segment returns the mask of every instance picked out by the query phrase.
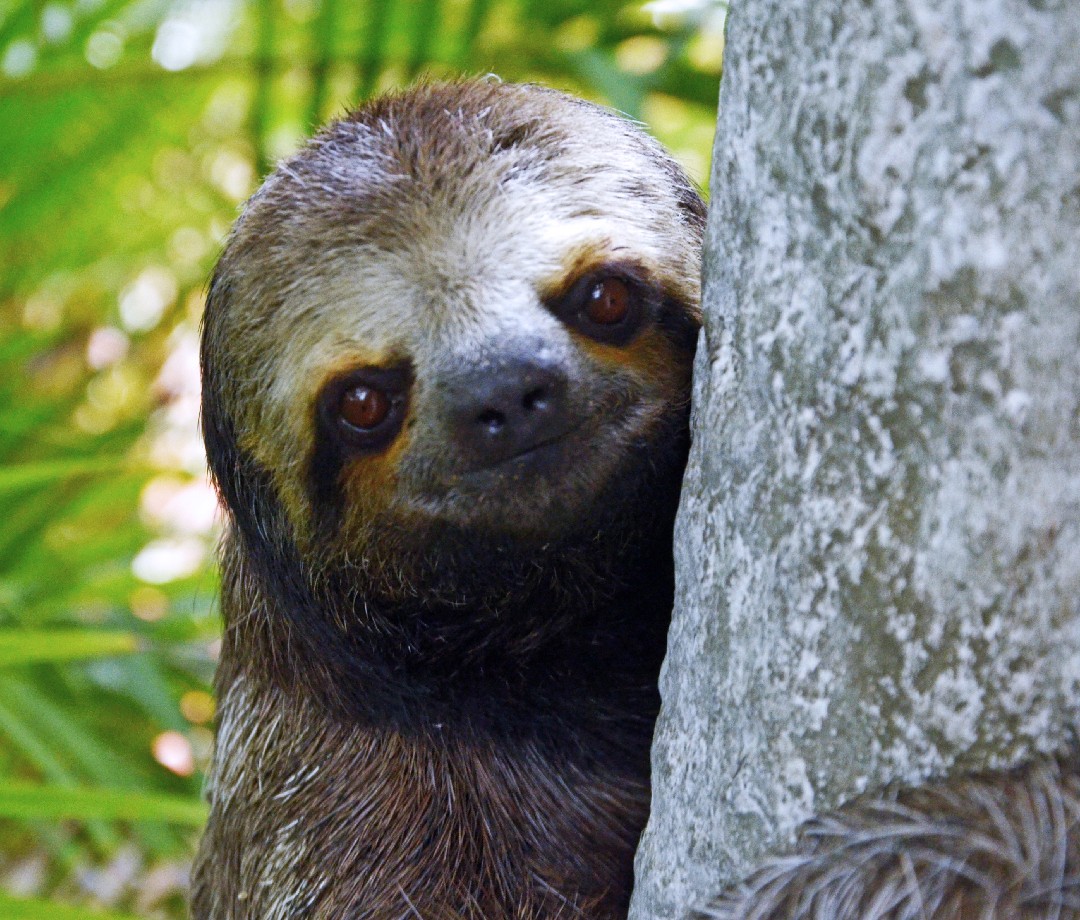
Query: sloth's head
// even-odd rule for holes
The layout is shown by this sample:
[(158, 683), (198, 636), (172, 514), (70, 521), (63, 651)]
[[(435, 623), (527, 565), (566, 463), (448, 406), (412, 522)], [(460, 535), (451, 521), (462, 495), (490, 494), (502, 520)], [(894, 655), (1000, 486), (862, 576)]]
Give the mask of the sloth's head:
[(681, 462), (670, 442), (681, 441), (698, 318), (701, 200), (673, 160), (637, 127), (598, 107), (543, 88), (483, 82), (428, 86), (375, 101), (331, 126), (272, 175), (243, 211), (215, 274), (203, 329), (204, 427), (211, 468), (239, 530), (249, 540), (291, 541), (302, 560), (345, 561), (407, 581), (418, 576), (401, 559), (429, 560), (467, 538), (470, 545), (545, 547), (566, 539), (596, 539), (619, 504), (649, 502), (649, 481)]

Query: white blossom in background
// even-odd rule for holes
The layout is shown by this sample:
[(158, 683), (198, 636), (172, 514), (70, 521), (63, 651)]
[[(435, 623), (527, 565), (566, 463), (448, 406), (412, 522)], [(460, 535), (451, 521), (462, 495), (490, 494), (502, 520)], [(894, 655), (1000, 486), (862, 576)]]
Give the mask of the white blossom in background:
[(238, 21), (239, 4), (233, 0), (195, 0), (195, 2), (175, 4), (164, 21), (158, 26), (151, 52), (152, 59), (167, 71), (180, 71), (195, 65), (205, 65), (218, 60), (225, 52), (230, 37)]
[(9, 78), (16, 79), (26, 76), (34, 69), (37, 63), (38, 50), (35, 43), (27, 39), (17, 39), (7, 46), (0, 61), (0, 70)]
[(176, 278), (169, 270), (158, 266), (150, 266), (144, 270), (120, 292), (118, 308), (122, 325), (130, 332), (146, 332), (157, 326), (169, 306), (175, 301), (178, 290)]
[(660, 30), (689, 21), (697, 23), (699, 27), (722, 36), (729, 5), (728, 0), (651, 0), (641, 7), (645, 12), (651, 15), (655, 26)]
[(132, 560), (132, 571), (136, 577), (147, 584), (158, 585), (192, 576), (198, 572), (208, 558), (208, 550), (207, 541), (194, 537), (164, 538), (151, 541)]
[(184, 322), (174, 330), (170, 338), (170, 353), (163, 365), (154, 387), (164, 404), (151, 418), (150, 460), (161, 469), (183, 470), (194, 476), (204, 476), (206, 468), (205, 454), (199, 432), (200, 394), (199, 345), (198, 332), (192, 323)]
[(144, 488), (140, 497), (140, 510), (146, 522), (165, 531), (179, 535), (197, 536), (210, 534), (218, 520), (218, 505), (216, 492), (205, 477), (186, 480), (172, 474), (163, 474), (152, 479)]
[(125, 42), (127, 35), (126, 31), (117, 23), (110, 23), (95, 31), (88, 37), (85, 45), (84, 52), (87, 62), (97, 69), (106, 69), (118, 63), (123, 52)]
[(96, 329), (92, 332), (87, 341), (86, 356), (88, 366), (94, 370), (99, 370), (112, 365), (123, 359), (128, 353), (130, 346), (130, 340), (124, 332), (114, 327), (107, 326)]
[(181, 733), (174, 731), (165, 731), (155, 737), (151, 749), (154, 759), (160, 764), (171, 772), (184, 777), (191, 776), (195, 769), (195, 764), (193, 748), (191, 742)]
[(42, 9), (40, 21), (42, 38), (49, 43), (60, 43), (67, 39), (71, 34), (74, 22), (73, 14), (69, 8), (58, 3), (47, 3)]

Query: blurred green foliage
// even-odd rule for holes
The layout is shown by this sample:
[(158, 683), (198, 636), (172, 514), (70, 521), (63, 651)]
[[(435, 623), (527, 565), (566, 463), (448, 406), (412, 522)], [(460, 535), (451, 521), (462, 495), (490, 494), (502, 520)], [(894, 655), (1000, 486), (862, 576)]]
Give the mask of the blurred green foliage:
[(663, 0), (650, 12), (638, 2), (563, 0), (85, 0), (0, 2), (0, 918), (182, 917), (189, 856), (204, 812), (199, 792), (210, 749), (213, 706), (209, 693), (218, 633), (212, 554), (216, 526), (197, 433), (197, 332), (207, 276), (238, 207), (275, 160), (295, 149), (316, 125), (371, 93), (426, 76), (496, 73), (505, 79), (541, 81), (614, 106), (646, 124), (703, 182), (714, 125), (722, 40), (719, 0)]

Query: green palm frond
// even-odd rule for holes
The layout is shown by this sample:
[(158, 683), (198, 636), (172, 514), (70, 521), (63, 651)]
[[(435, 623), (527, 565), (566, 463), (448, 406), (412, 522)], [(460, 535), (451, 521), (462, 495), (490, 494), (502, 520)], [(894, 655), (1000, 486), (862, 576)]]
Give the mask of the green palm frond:
[(703, 0), (659, 29), (641, 3), (612, 0), (289, 0), (0, 2), (0, 441), (0, 884), (35, 898), (0, 897), (0, 917), (101, 918), (185, 916), (176, 892), (151, 902), (139, 882), (107, 901), (77, 881), (133, 847), (144, 875), (184, 865), (205, 810), (199, 793), (210, 746), (210, 682), (218, 633), (212, 553), (216, 534), (191, 510), (209, 501), (200, 466), (193, 381), (197, 327), (206, 278), (240, 203), (268, 170), (325, 119), (375, 92), (416, 79), (495, 73), (505, 79), (543, 81), (613, 106), (648, 124), (700, 180), (705, 174), (718, 90), (719, 4)]

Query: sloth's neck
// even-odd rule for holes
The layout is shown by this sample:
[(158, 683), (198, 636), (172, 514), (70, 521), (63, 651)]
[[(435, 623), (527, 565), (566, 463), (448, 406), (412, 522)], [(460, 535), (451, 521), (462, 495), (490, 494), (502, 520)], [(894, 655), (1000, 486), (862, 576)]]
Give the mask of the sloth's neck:
[(201, 852), (224, 857), (197, 863), (194, 882), (196, 916), (270, 920), (301, 915), (315, 918), (417, 916), (436, 918), (617, 920), (626, 916), (636, 844), (649, 810), (649, 744), (659, 704), (657, 684), (673, 597), (671, 538), (678, 483), (674, 474), (639, 493), (650, 501), (622, 503), (620, 520), (632, 533), (605, 529), (607, 556), (595, 556), (597, 541), (580, 541), (574, 551), (548, 558), (550, 565), (501, 607), (488, 600), (478, 605), (382, 607), (364, 590), (314, 597), (303, 569), (269, 546), (244, 546), (234, 532), (224, 545), (222, 601), (227, 628), (218, 673), (220, 723), (211, 784), (212, 815)]
[[(621, 588), (588, 600), (580, 593), (562, 595), (541, 581), (533, 591), (503, 608), (478, 612), (462, 606), (383, 609), (360, 595), (367, 622), (350, 621), (354, 610), (322, 605), (301, 591), (294, 592), (251, 563), (251, 553), (226, 541), (222, 598), (227, 626), (218, 686), (223, 697), (236, 677), (278, 689), (323, 709), (342, 722), (424, 736), (433, 724), (457, 737), (502, 739), (524, 742), (547, 738), (559, 745), (568, 741), (567, 734), (606, 739), (615, 748), (647, 742), (658, 707), (657, 681), (674, 592), (668, 528), (660, 527), (639, 552), (642, 560), (620, 575)], [(549, 582), (566, 583), (566, 576), (555, 571)]]
[[(670, 565), (662, 564), (628, 579), (626, 587), (537, 649), (491, 644), (485, 660), (463, 662), (456, 671), (441, 659), (430, 674), (417, 661), (395, 668), (377, 655), (348, 659), (345, 672), (309, 657), (325, 646), (303, 647), (296, 618), (279, 608), (283, 598), (227, 551), (223, 595), (227, 629), (218, 678), (220, 721), (211, 788), (213, 812), (202, 851), (239, 857), (196, 866), (195, 903), (203, 916), (269, 920), (300, 915), (322, 918), (395, 916), (617, 920), (627, 914), (634, 851), (649, 810), (649, 743), (659, 703), (656, 685), (671, 601)], [(518, 614), (541, 617), (545, 610), (532, 608)]]

